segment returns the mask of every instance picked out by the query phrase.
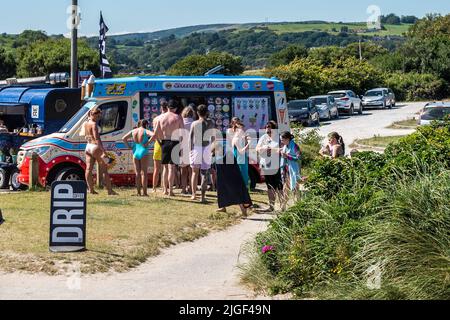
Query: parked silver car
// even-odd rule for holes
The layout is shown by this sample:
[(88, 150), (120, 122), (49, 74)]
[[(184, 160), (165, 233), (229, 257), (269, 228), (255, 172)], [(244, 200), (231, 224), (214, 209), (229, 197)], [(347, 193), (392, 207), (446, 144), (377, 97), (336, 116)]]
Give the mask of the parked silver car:
[(334, 97), (338, 105), (339, 110), (342, 114), (344, 112), (352, 115), (356, 112), (361, 115), (363, 114), (363, 108), (361, 99), (351, 90), (342, 90), (338, 91), (334, 91), (329, 93), (328, 94)]
[(328, 120), (337, 119), (339, 118), (339, 109), (334, 97), (330, 95), (321, 95), (323, 96), (318, 96), (310, 97), (309, 100), (312, 100), (314, 105), (316, 106), (319, 113), (320, 119)]
[(378, 88), (367, 91), (362, 100), (363, 107), (365, 108), (376, 107), (380, 107), (384, 109), (387, 108), (391, 109), (396, 106), (396, 97), (394, 93), (391, 89), (387, 88)]
[(419, 119), (419, 125), (422, 126), (429, 125), (434, 121), (439, 121), (444, 120), (445, 117), (450, 116), (450, 102), (433, 102), (435, 103), (431, 103), (427, 104), (421, 112)]

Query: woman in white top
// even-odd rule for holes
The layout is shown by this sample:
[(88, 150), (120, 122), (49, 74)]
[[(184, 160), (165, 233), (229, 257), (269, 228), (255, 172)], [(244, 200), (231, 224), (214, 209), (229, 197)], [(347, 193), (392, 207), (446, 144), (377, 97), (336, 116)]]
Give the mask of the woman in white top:
[(189, 135), (191, 131), (192, 124), (194, 123), (194, 119), (195, 113), (193, 106), (190, 105), (184, 109), (181, 115), (183, 119), (185, 132), (182, 144), (182, 152), (180, 161), (181, 175), (181, 192), (184, 196), (192, 193), (190, 185), (190, 178), (192, 175), (192, 170), (190, 166), (190, 156)]
[(268, 189), (269, 205), (269, 211), (272, 212), (275, 210), (276, 197), (278, 197), (282, 206), (284, 206), (284, 202), (283, 185), (280, 166), (280, 158), (279, 154), (280, 148), (280, 140), (278, 130), (278, 126), (275, 121), (271, 121), (266, 126), (266, 134), (262, 136), (259, 140), (256, 150), (259, 156), (261, 172), (264, 177)]

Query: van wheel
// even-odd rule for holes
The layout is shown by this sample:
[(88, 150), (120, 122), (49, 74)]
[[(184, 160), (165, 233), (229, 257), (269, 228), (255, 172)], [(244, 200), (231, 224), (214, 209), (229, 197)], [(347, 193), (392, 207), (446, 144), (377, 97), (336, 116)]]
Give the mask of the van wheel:
[(14, 170), (12, 174), (11, 175), (10, 182), (11, 188), (12, 186), (13, 191), (26, 190), (27, 188), (28, 187), (20, 183), (18, 178), (20, 173), (18, 170)]
[(56, 174), (56, 181), (83, 181), (85, 180), (83, 172), (79, 169), (75, 168), (64, 168)]
[(0, 189), (7, 189), (9, 186), (9, 174), (5, 169), (1, 168), (0, 169)]

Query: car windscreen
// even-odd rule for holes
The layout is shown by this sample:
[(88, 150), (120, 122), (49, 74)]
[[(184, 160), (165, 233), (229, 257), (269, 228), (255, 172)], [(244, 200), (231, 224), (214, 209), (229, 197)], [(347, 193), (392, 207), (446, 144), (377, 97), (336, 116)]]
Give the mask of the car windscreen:
[(383, 96), (383, 92), (381, 91), (370, 91), (366, 92), (365, 96), (368, 97), (381, 97)]
[(450, 107), (431, 107), (425, 109), (423, 114), (422, 115), (422, 120), (426, 120), (430, 121), (435, 120), (444, 120), (445, 116), (450, 116)]
[(70, 131), (80, 120), (81, 119), (88, 113), (90, 109), (88, 106), (84, 106), (63, 126), (59, 132), (60, 133), (66, 133)]
[(335, 98), (342, 98), (346, 97), (346, 93), (331, 93), (330, 95), (334, 97)]
[(310, 104), (306, 101), (298, 101), (294, 102), (291, 102), (288, 107), (290, 111), (307, 110), (309, 105)]
[(314, 105), (318, 106), (319, 105), (327, 104), (328, 100), (326, 97), (322, 97), (324, 98), (316, 98), (312, 99)]

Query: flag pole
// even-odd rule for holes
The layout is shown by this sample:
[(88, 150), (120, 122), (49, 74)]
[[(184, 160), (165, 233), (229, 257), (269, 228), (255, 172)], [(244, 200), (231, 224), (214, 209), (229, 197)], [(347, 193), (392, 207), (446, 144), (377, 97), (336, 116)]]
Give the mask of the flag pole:
[[(103, 58), (102, 60), (103, 55), (102, 54), (101, 45), (100, 45), (99, 49), (99, 53), (100, 71), (100, 78), (103, 79), (104, 77), (102, 63), (103, 65)], [(101, 40), (102, 32), (101, 28), (102, 26), (103, 18), (102, 11), (100, 11), (100, 38)]]
[(71, 83), (70, 88), (78, 88), (78, 59), (77, 54), (78, 48), (77, 44), (78, 32), (78, 0), (72, 0), (72, 15), (71, 38)]

